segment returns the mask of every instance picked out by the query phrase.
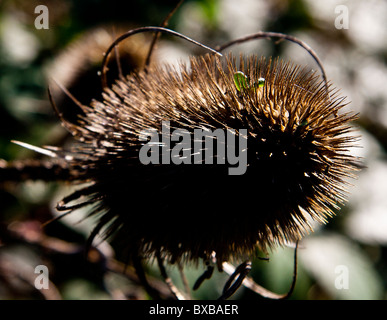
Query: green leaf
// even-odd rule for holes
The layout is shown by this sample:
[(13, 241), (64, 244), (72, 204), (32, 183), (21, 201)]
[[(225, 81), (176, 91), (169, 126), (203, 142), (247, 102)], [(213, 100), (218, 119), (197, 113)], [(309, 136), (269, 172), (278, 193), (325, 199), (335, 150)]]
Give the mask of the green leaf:
[(234, 82), (236, 87), (238, 91), (243, 91), (241, 90), (249, 89), (249, 82), (248, 78), (243, 72), (239, 71), (234, 74)]

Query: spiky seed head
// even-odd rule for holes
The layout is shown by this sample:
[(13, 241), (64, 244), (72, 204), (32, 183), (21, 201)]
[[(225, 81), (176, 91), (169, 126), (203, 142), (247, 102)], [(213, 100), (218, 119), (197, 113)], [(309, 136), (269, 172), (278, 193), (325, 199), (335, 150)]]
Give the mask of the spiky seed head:
[[(75, 96), (77, 100), (87, 104), (93, 99), (101, 99), (101, 94), (102, 88), (100, 78), (98, 74), (104, 56), (100, 53), (107, 49), (114, 39), (116, 34), (124, 33), (124, 29), (110, 28), (113, 30), (108, 32), (108, 28), (97, 27), (83, 34), (78, 38), (72, 42), (50, 63), (46, 71), (47, 76), (52, 93), (55, 98), (55, 102), (66, 118), (74, 121), (80, 110), (72, 107), (71, 101), (57, 84), (59, 83)], [(148, 41), (144, 35), (140, 35), (134, 38), (131, 38), (116, 48), (113, 52), (115, 56), (109, 60), (108, 67), (110, 71), (108, 74), (110, 82), (119, 77), (119, 70), (125, 74), (144, 68), (147, 51)], [(117, 64), (117, 59), (121, 60), (119, 66)]]
[[(325, 86), (316, 74), (281, 60), (268, 60), (254, 56), (236, 58), (231, 55), (222, 61), (217, 57), (207, 55), (191, 58), (190, 64), (183, 64), (178, 68), (156, 66), (118, 81), (104, 92), (104, 102), (95, 101), (85, 109), (85, 115), (77, 124), (63, 123), (80, 143), (71, 150), (72, 157), (69, 161), (77, 181), (92, 183), (62, 200), (60, 206), (66, 207), (75, 201), (74, 209), (92, 203), (91, 215), (99, 215), (99, 222), (92, 235), (103, 230), (106, 237), (115, 233), (131, 253), (150, 257), (157, 252), (171, 263), (181, 259), (196, 261), (200, 258), (209, 258), (214, 250), (219, 263), (234, 258), (244, 258), (255, 253), (257, 249), (297, 240), (311, 231), (310, 220), (325, 222), (345, 199), (344, 184), (355, 168), (355, 159), (347, 151), (355, 140), (348, 122), (354, 119), (353, 115), (339, 112), (345, 104), (335, 90)], [(144, 144), (138, 137), (146, 129), (154, 129), (161, 133), (163, 121), (169, 121), (171, 129), (182, 128), (191, 132), (195, 129), (235, 129), (236, 135), (247, 128), (247, 171), (240, 175), (228, 175), (227, 166), (218, 164), (142, 164), (139, 160), (139, 153)], [(237, 90), (234, 75), (241, 71), (249, 81), (244, 90)]]

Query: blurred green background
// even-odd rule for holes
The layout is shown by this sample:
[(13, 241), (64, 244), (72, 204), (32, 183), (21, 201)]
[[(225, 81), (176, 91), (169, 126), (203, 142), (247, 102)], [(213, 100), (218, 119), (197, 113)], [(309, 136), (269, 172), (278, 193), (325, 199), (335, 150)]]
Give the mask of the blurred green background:
[[(350, 102), (346, 109), (360, 113), (360, 119), (354, 124), (360, 135), (359, 147), (351, 151), (361, 157), (365, 167), (349, 189), (349, 203), (326, 226), (316, 226), (315, 232), (300, 242), (298, 279), (292, 299), (385, 299), (387, 295), (387, 167), (386, 157), (387, 135), (387, 2), (383, 0), (320, 1), (306, 0), (186, 0), (170, 21), (169, 27), (212, 47), (235, 38), (262, 30), (281, 32), (296, 36), (310, 45), (320, 57), (330, 80)], [(50, 106), (47, 96), (47, 88), (53, 78), (64, 85), (84, 104), (100, 96), (99, 70), (103, 52), (117, 34), (134, 27), (160, 24), (175, 5), (177, 1), (135, 0), (129, 4), (116, 0), (52, 0), (48, 1), (2, 0), (0, 4), (0, 159), (10, 160), (38, 158), (37, 154), (11, 143), (12, 138), (35, 145), (65, 145), (69, 139)], [(72, 187), (59, 183), (43, 183), (39, 181), (2, 185), (0, 191), (0, 299), (39, 299), (43, 298), (68, 299), (144, 299), (149, 298), (135, 280), (122, 274), (122, 269), (116, 260), (122, 258), (112, 245), (103, 243), (89, 255), (89, 262), (85, 263), (82, 246), (93, 223), (87, 220), (79, 223), (80, 216), (69, 217), (41, 228), (42, 223), (54, 217), (55, 202)], [(270, 261), (255, 260), (251, 274), (256, 282), (275, 292), (285, 293), (290, 286), (293, 270), (293, 248), (285, 247), (270, 252)], [(318, 69), (309, 55), (295, 44), (259, 40), (233, 48), (234, 52), (254, 53), (267, 56), (273, 55)], [(163, 36), (152, 59), (154, 63), (175, 63), (186, 59), (191, 54), (204, 53), (201, 49), (176, 39)], [(140, 67), (149, 44), (149, 37), (139, 36), (128, 45), (121, 48), (122, 67), (126, 73)], [(219, 296), (228, 275), (217, 273), (192, 295), (196, 299), (213, 299)], [(50, 271), (50, 291), (43, 294), (33, 287), (35, 265), (46, 264)], [(49, 9), (49, 29), (35, 29), (36, 6), (44, 4)], [(71, 116), (77, 108), (53, 85), (54, 96), (62, 110)], [(200, 264), (199, 268), (190, 267), (185, 271), (191, 287), (204, 270)], [(254, 292), (241, 288), (232, 299), (259, 299)], [(147, 270), (157, 284), (161, 278), (155, 267), (151, 266)], [(178, 286), (182, 286), (177, 269), (167, 267)], [(111, 67), (111, 81), (118, 72)]]

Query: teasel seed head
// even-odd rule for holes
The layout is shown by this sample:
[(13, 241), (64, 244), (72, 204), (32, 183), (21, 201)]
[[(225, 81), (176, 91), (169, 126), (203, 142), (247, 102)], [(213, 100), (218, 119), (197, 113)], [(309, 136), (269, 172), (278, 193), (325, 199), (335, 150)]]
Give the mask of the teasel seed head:
[[(58, 55), (53, 60), (46, 68), (46, 74), (52, 94), (55, 98), (55, 102), (66, 119), (75, 120), (80, 110), (73, 107), (70, 100), (62, 89), (57, 83), (68, 90), (79, 101), (85, 104), (89, 104), (92, 99), (101, 99), (102, 88), (99, 74), (101, 63), (104, 57), (102, 53), (104, 53), (116, 36), (124, 31), (124, 27), (101, 26), (92, 29), (84, 33), (73, 41)], [(147, 54), (147, 48), (150, 41), (144, 34), (137, 37), (129, 39), (114, 49), (114, 58), (110, 59), (107, 67), (110, 69), (109, 77), (109, 81), (144, 68)]]
[[(215, 251), (219, 267), (223, 261), (248, 258), (256, 254), (257, 250), (296, 241), (312, 231), (311, 220), (324, 223), (345, 200), (345, 185), (348, 178), (353, 176), (356, 160), (347, 150), (356, 142), (350, 124), (356, 115), (342, 112), (345, 102), (331, 86), (327, 86), (318, 75), (289, 62), (262, 58), (254, 55), (237, 58), (231, 55), (222, 58), (212, 55), (192, 57), (189, 64), (181, 64), (178, 68), (170, 66), (151, 66), (145, 71), (136, 73), (118, 81), (103, 93), (104, 101), (93, 101), (90, 106), (83, 106), (84, 116), (75, 124), (62, 119), (63, 124), (78, 142), (68, 153), (67, 160), (76, 182), (89, 184), (63, 199), (58, 205), (59, 210), (73, 210), (91, 204), (90, 215), (98, 216), (99, 221), (90, 238), (101, 232), (107, 237), (114, 235), (131, 253), (151, 258), (156, 252), (169, 262), (184, 261), (197, 262), (200, 258), (209, 259)], [(234, 129), (238, 137), (243, 128), (247, 130), (247, 171), (240, 175), (228, 175), (228, 165), (217, 164), (214, 158), (213, 164), (141, 164), (138, 154), (145, 143), (138, 138), (144, 130), (151, 129), (161, 132), (163, 121), (169, 121), (171, 129), (180, 128), (191, 132), (195, 129), (224, 130)], [(236, 83), (236, 74), (242, 74), (247, 82), (242, 86)]]

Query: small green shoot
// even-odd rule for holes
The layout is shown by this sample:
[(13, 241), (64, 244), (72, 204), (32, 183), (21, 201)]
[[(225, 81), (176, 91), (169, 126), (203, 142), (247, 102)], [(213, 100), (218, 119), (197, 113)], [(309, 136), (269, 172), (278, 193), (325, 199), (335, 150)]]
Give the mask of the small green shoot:
[(251, 86), (250, 82), (250, 78), (240, 71), (237, 71), (234, 75), (234, 82), (236, 87), (239, 92), (241, 92), (244, 90), (254, 90), (257, 88), (263, 87), (265, 82), (265, 78), (260, 78), (259, 77), (258, 82), (254, 82)]
[(241, 92), (242, 90), (249, 89), (249, 79), (243, 72), (239, 71), (234, 74), (234, 82), (237, 89), (237, 90)]

